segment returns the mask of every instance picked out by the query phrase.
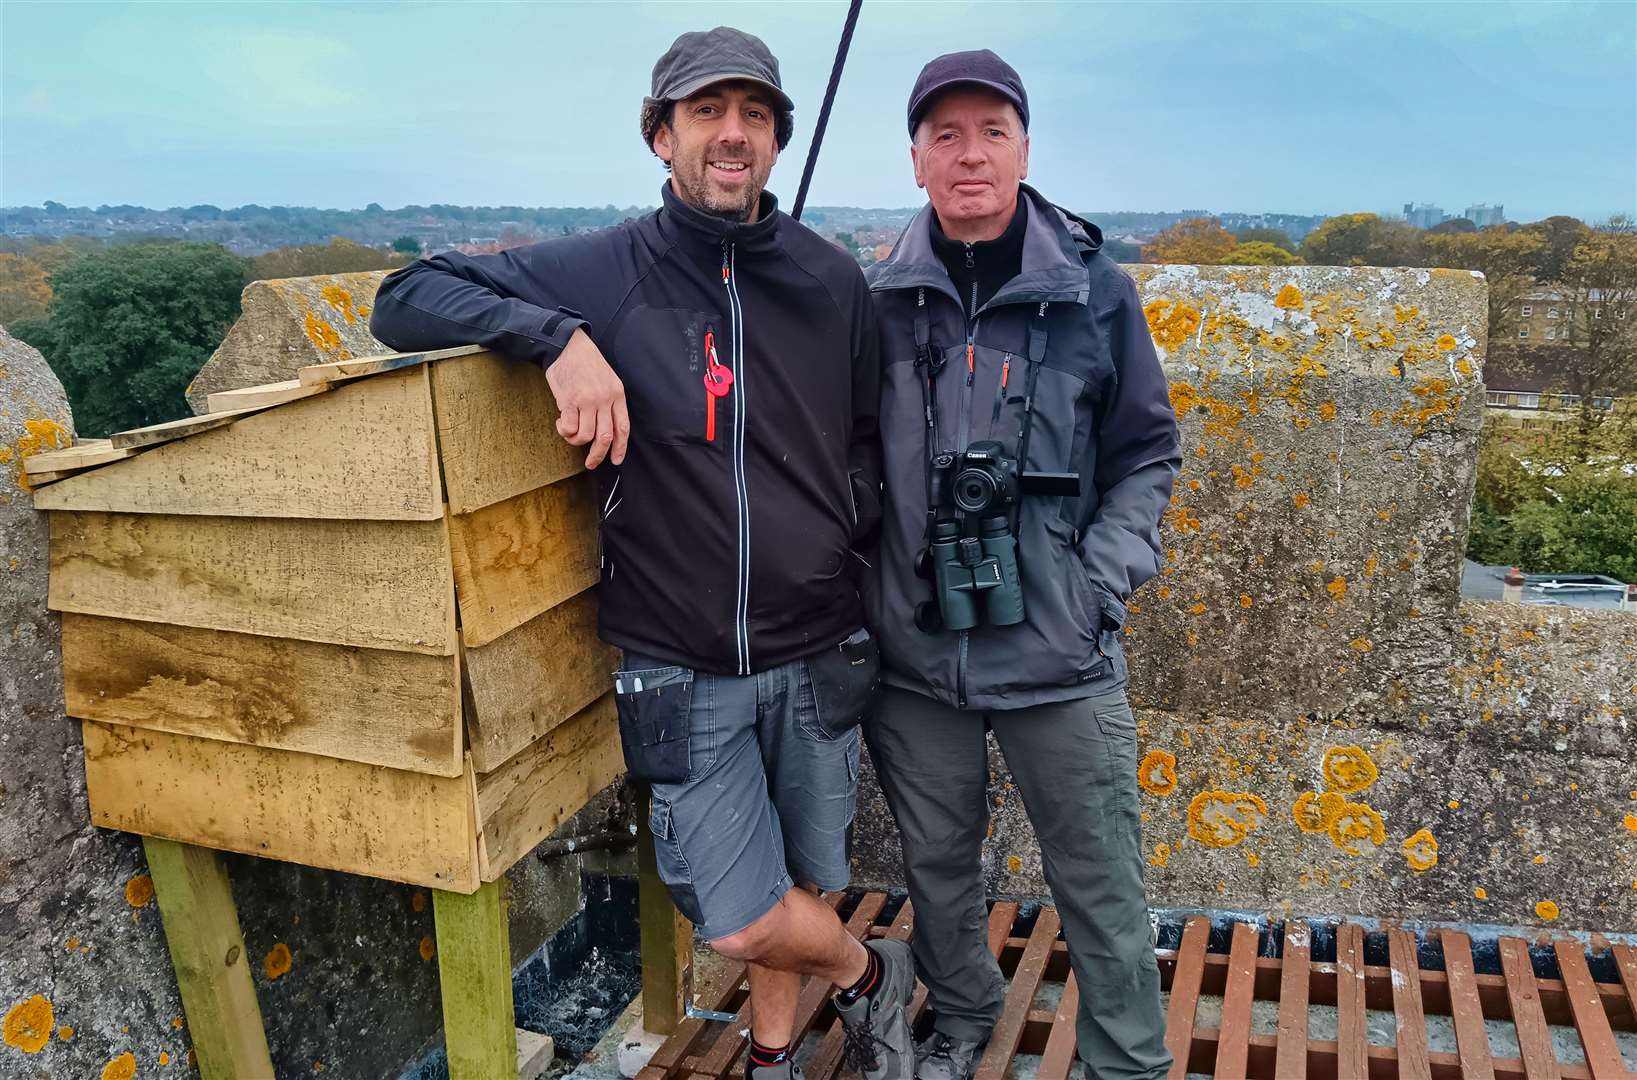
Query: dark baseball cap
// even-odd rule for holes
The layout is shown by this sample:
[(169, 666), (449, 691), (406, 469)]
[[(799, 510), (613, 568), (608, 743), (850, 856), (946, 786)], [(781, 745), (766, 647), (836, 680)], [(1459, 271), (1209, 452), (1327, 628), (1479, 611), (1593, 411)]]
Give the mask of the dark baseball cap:
[(943, 54), (923, 66), (911, 91), (908, 108), (908, 126), (912, 138), (918, 122), (939, 93), (958, 86), (975, 86), (991, 90), (1009, 100), (1016, 107), (1026, 132), (1029, 124), (1028, 99), (1020, 77), (1014, 69), (990, 49)]
[(760, 38), (733, 28), (721, 26), (708, 31), (690, 32), (680, 35), (653, 67), (651, 96), (662, 101), (680, 101), (714, 83), (729, 80), (744, 80), (760, 84), (773, 92), (775, 104), (783, 111), (793, 111), (795, 105), (782, 89), (778, 62)]

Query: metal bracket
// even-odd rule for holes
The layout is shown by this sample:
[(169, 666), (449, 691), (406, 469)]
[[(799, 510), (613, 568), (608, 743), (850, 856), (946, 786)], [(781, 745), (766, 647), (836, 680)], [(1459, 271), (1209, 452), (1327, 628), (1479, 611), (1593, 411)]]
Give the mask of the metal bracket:
[(699, 1008), (694, 1003), (694, 992), (693, 983), (694, 965), (690, 962), (683, 971), (683, 997), (685, 1018), (728, 1023), (734, 1023), (739, 1019), (737, 1014)]

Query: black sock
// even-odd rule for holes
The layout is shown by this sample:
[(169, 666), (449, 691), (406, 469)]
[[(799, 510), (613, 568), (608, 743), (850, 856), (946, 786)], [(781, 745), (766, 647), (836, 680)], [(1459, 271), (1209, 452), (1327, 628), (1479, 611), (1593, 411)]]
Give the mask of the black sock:
[(841, 990), (840, 997), (846, 1004), (851, 1004), (874, 989), (881, 975), (881, 961), (874, 950), (866, 949), (867, 963), (864, 973), (854, 984)]
[(767, 1047), (752, 1037), (749, 1054), (749, 1065), (753, 1068), (758, 1068), (774, 1066), (788, 1061), (790, 1056), (790, 1047), (788, 1043), (779, 1047)]

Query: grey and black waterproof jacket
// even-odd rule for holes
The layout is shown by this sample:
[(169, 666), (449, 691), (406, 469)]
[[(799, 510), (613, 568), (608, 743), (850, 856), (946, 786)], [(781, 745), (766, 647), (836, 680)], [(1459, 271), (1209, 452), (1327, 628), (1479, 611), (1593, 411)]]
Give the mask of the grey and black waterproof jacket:
[[(757, 223), (736, 224), (687, 206), (665, 184), (661, 209), (615, 227), (481, 256), (446, 254), (418, 261), (384, 279), (371, 318), (372, 334), (397, 349), (423, 349), (474, 343), (547, 367), (582, 327), (623, 380), (631, 419), (631, 439), (624, 465), (597, 468), (603, 560), (599, 610), (599, 636), (622, 648), (707, 672), (746, 675), (810, 655), (843, 640), (863, 623), (854, 550), (874, 534), (879, 486), (877, 328), (864, 278), (848, 256), (781, 211), (766, 193)], [(712, 360), (734, 375), (726, 396), (710, 396), (703, 377)]]
[[(1059, 209), (1025, 184), (1028, 217), (1020, 273), (975, 312), (960, 298), (931, 244), (929, 205), (910, 223), (890, 256), (867, 271), (881, 326), (884, 489), (881, 544), (867, 599), (888, 682), (962, 708), (1008, 709), (1082, 697), (1125, 681), (1126, 666), (1121, 646), (1126, 598), (1159, 570), (1159, 524), (1181, 464), (1177, 425), (1135, 284), (1101, 249), (1100, 229)], [(1016, 456), (1032, 392), (1027, 470), (1080, 474), (1080, 496), (1024, 496), (1017, 536), (1026, 618), (1020, 625), (926, 632), (916, 626), (916, 606), (933, 598), (932, 586), (914, 570), (927, 536), (928, 434), (924, 355), (945, 361), (933, 382), (938, 450), (958, 452), (975, 440), (995, 439)]]

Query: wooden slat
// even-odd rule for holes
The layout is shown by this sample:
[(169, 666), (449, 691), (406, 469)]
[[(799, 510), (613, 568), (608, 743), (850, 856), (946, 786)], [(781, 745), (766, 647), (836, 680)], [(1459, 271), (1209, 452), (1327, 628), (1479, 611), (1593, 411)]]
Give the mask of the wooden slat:
[[(681, 1019), (673, 1033), (638, 1073), (635, 1080), (664, 1080), (683, 1064), (702, 1034), (709, 1030), (708, 1022), (697, 1018), (690, 1017)], [(697, 1003), (702, 1009), (713, 1011), (725, 1011), (741, 991), (747, 970), (741, 962), (724, 968), (710, 989), (700, 994)]]
[(1021, 1037), (1023, 1025), (1038, 988), (1051, 947), (1060, 929), (1059, 915), (1054, 907), (1042, 907), (1036, 917), (1036, 922), (1027, 947), (1008, 988), (1001, 1015), (993, 1030), (989, 1043), (975, 1071), (975, 1080), (1000, 1080), (1005, 1074)]
[(67, 511), (52, 513), (48, 605), (54, 610), (444, 656), (455, 652), (454, 603), (447, 530), (443, 521), (369, 522), (131, 514)]
[(1392, 976), (1393, 998), (1396, 1026), (1396, 1046), (1401, 1080), (1430, 1080), (1430, 1067), (1427, 1056), (1429, 1050), (1422, 999), (1416, 940), (1412, 933), (1398, 928), (1389, 928), (1387, 932)]
[(1227, 982), (1223, 997), (1221, 1028), (1214, 1075), (1221, 1077), (1244, 1077), (1246, 1073), (1254, 989), (1254, 976), (1258, 937), (1256, 929), (1247, 923), (1237, 922), (1233, 926)]
[(455, 891), (473, 891), (479, 883), (469, 779), (439, 777), (313, 755), (83, 721), (85, 764), (92, 824), (202, 846)]
[(534, 490), (468, 514), (450, 517), (450, 533), (463, 639), (468, 648), (485, 645), (594, 584), (598, 580), (597, 551), (598, 514), (590, 476), (580, 476)]
[(495, 769), (477, 778), (480, 868), (483, 881), (495, 880), (620, 775), (624, 767), (613, 695), (608, 693)]
[(187, 735), (290, 750), (444, 776), (459, 776), (463, 770), (460, 691), (456, 657), (370, 649), (69, 613), (61, 619), (66, 711), (73, 717)]
[(1286, 922), (1281, 969), (1275, 1072), (1276, 1080), (1305, 1080), (1307, 1063), (1308, 1015), (1311, 944), (1311, 932), (1306, 923), (1292, 917)]
[(215, 414), (243, 409), (266, 408), (325, 392), (331, 387), (326, 383), (306, 385), (297, 380), (288, 380), (279, 382), (210, 393), (207, 398), (208, 413)]
[(518, 1049), (514, 1017), (507, 906), (504, 880), (483, 885), (471, 896), (438, 889), (433, 892), (442, 1011), (450, 1080), (515, 1080), (518, 1074)]
[(114, 433), (110, 437), (111, 446), (117, 450), (129, 450), (157, 446), (204, 432), (227, 426), (257, 410), (251, 409), (240, 409), (229, 412), (209, 413)]
[(431, 369), (440, 450), (450, 512), (461, 515), (550, 484), (582, 471), (587, 448), (571, 446), (556, 433), (555, 424), (559, 413), (543, 372), (536, 364), (512, 360), (491, 352), (480, 352), (436, 364)]
[(1169, 1080), (1182, 1080), (1188, 1070), (1189, 1051), (1192, 1041), (1211, 924), (1207, 917), (1193, 916), (1187, 920), (1177, 955), (1177, 962), (1170, 989), (1165, 1046), (1174, 1058)]
[(437, 465), (429, 379), (422, 369), (375, 380), (269, 410), (210, 414), (194, 422), (237, 420), (232, 425), (159, 446), (135, 457), (54, 483), (35, 498), (40, 509), (116, 511), (125, 513), (219, 515), (237, 517), (431, 520), (442, 516), (442, 497)]
[(413, 367), (481, 351), (474, 345), (460, 348), (413, 353), (399, 353), (355, 358), (329, 363), (304, 366), (298, 369), (298, 381), (305, 385), (338, 383)]
[(1065, 981), (1064, 987), (1053, 1016), (1049, 1037), (1038, 1068), (1038, 1080), (1066, 1080), (1073, 1064), (1077, 1043), (1076, 1025), (1079, 1002), (1077, 982), (1071, 970)]
[[(1309, 1045), (1309, 1071), (1312, 1076), (1349, 1080), (1367, 1077), (1371, 1080), (1393, 1080), (1398, 1074), (1398, 1060), (1394, 1047), (1369, 1046), (1363, 1070), (1353, 1073), (1337, 1072), (1336, 1043), (1313, 1039)], [(1276, 1049), (1274, 1036), (1252, 1034), (1249, 1041), (1248, 1076), (1259, 1078), (1272, 1075)], [(1428, 1060), (1434, 1080), (1462, 1080), (1459, 1056), (1446, 1053), (1429, 1053)], [(1197, 1059), (1209, 1062), (1216, 1049), (1218, 1032), (1213, 1029), (1202, 1029), (1196, 1033), (1194, 1051)], [(1496, 1060), (1497, 1080), (1527, 1080), (1518, 1059)], [(1589, 1071), (1580, 1066), (1566, 1064), (1562, 1071), (1562, 1080), (1593, 1080)], [(1203, 1071), (1209, 1071), (1208, 1063)]]
[(465, 650), (465, 669), (471, 690), (473, 708), (466, 721), (473, 763), (480, 773), (492, 770), (608, 690), (620, 653), (597, 637), (597, 601), (594, 591), (587, 590), (548, 610), (485, 645)]
[(80, 441), (69, 447), (30, 455), (21, 459), (22, 469), (31, 484), (45, 483), (47, 476), (58, 479), (92, 468), (131, 457), (140, 451), (133, 449), (114, 449), (109, 439)]
[(143, 845), (186, 1018), (201, 1077), (205, 1080), (238, 1080), (243, 1077), (273, 1075), (265, 1033), (227, 873), (216, 851), (154, 837), (144, 837)]
[(1622, 944), (1614, 946), (1613, 952), (1620, 980), (1624, 987), (1630, 1012), (1637, 1023), (1637, 947)]
[(1460, 931), (1443, 929), (1440, 935), (1449, 985), (1451, 1009), (1464, 1080), (1496, 1080), (1482, 1005), (1477, 989), (1469, 937)]
[(1554, 941), (1554, 949), (1573, 1012), (1575, 1024), (1585, 1052), (1587, 1064), (1596, 1080), (1629, 1080), (1606, 1014), (1589, 971), (1583, 947), (1579, 942), (1570, 939)]
[(1558, 1080), (1560, 1073), (1546, 1021), (1541, 1009), (1540, 996), (1526, 942), (1519, 939), (1502, 937), (1498, 943), (1513, 1021), (1520, 1048), (1520, 1056), (1530, 1080)]

